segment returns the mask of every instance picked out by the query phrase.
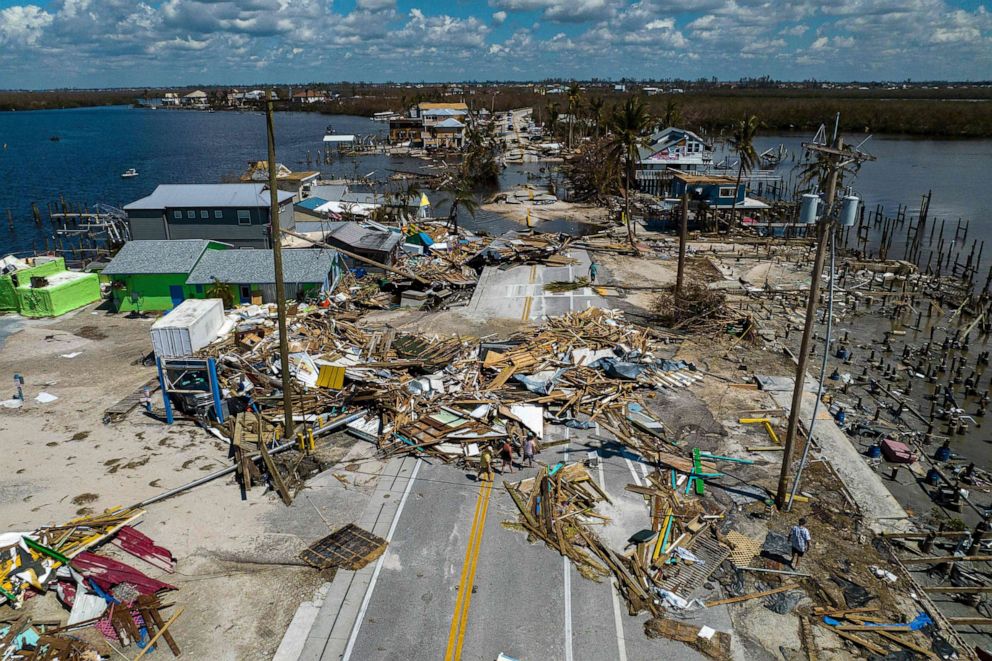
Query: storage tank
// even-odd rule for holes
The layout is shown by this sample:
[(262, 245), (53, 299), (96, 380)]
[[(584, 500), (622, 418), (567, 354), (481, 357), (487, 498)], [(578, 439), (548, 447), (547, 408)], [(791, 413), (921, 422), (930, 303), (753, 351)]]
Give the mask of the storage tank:
[(175, 358), (192, 356), (195, 352), (213, 341), (225, 320), (222, 299), (189, 299), (182, 302), (166, 315), (154, 323), (151, 329), (151, 340), (156, 355), (160, 358)]
[(799, 218), (800, 223), (810, 225), (816, 222), (820, 200), (819, 196), (812, 194), (802, 194)]
[(858, 197), (852, 195), (843, 197), (840, 218), (841, 225), (845, 227), (852, 227), (856, 224), (857, 220), (860, 201)]

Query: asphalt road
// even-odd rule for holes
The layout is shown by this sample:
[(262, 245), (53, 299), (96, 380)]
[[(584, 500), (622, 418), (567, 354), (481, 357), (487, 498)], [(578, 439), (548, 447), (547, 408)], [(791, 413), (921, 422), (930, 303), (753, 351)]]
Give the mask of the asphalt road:
[[(529, 544), (524, 533), (503, 527), (503, 522), (516, 520), (516, 508), (501, 485), (503, 479), (517, 480), (532, 475), (537, 469), (527, 469), (497, 478), (490, 494), (472, 580), (463, 580), (463, 568), (473, 554), (466, 556), (474, 521), (481, 517), (480, 485), (473, 476), (446, 464), (422, 462), (410, 487), (408, 479), (393, 480), (399, 460), (386, 470), (390, 500), (408, 498), (397, 519), (392, 511), (373, 526), (394, 526), (389, 552), (382, 558), (375, 582), (353, 581), (343, 599), (329, 596), (301, 659), (439, 659), (494, 660), (501, 652), (516, 659), (615, 660), (655, 659), (669, 655), (681, 659), (703, 658), (688, 647), (666, 640), (648, 640), (641, 629), (646, 616), (631, 617), (607, 580), (597, 584), (580, 576), (570, 562), (542, 543)], [(590, 470), (616, 503), (604, 511), (615, 519), (614, 529), (607, 536), (615, 547), (622, 547), (625, 538), (650, 523), (643, 498), (624, 490), (625, 485), (642, 479), (646, 470), (635, 457), (623, 455), (615, 444), (604, 444), (593, 429), (570, 439), (568, 444), (549, 448), (537, 458), (544, 463), (585, 459), (590, 449), (602, 458), (601, 467)], [(451, 631), (460, 590), (469, 594), (460, 646), (457, 626)], [(710, 609), (699, 621), (726, 630), (728, 623), (724, 609)], [(338, 633), (322, 639), (317, 630), (333, 619)]]

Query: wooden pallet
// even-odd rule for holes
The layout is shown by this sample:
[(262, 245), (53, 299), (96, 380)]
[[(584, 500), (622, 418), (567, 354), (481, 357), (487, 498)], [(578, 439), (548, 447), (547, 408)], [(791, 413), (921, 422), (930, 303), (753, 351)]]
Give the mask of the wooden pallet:
[(358, 570), (375, 560), (383, 553), (387, 545), (385, 540), (352, 524), (348, 524), (331, 534), (317, 541), (300, 554), (301, 559), (317, 569), (324, 569), (333, 567), (351, 570)]
[(145, 395), (144, 392), (145, 388), (149, 389), (151, 396), (158, 391), (160, 386), (157, 376), (126, 397), (105, 410), (103, 418), (104, 424), (114, 423), (122, 421), (130, 412), (140, 404)]
[(754, 557), (759, 554), (763, 544), (736, 531), (730, 531), (726, 536), (726, 541), (732, 548), (729, 556), (732, 563), (739, 567), (744, 567), (749, 566)]
[(686, 599), (707, 581), (710, 576), (717, 570), (722, 562), (730, 555), (730, 551), (716, 540), (706, 535), (699, 535), (686, 548), (702, 560), (703, 564), (681, 564), (678, 571), (672, 576), (661, 581), (660, 586)]

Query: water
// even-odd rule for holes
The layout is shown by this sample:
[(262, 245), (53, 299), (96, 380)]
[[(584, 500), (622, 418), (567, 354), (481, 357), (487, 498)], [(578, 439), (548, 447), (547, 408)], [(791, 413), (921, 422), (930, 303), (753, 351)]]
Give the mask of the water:
[[(907, 217), (918, 217), (922, 198), (929, 190), (933, 191), (928, 220), (928, 227), (935, 225), (939, 232), (941, 219), (946, 219), (945, 240), (952, 240), (957, 219), (971, 220), (967, 243), (969, 247), (973, 239), (990, 240), (982, 259), (986, 265), (991, 262), (992, 242), (992, 196), (987, 193), (987, 179), (992, 169), (992, 140), (933, 140), (894, 136), (874, 136), (860, 148), (875, 156), (877, 160), (864, 163), (858, 172), (846, 182), (864, 202), (867, 214), (881, 204), (886, 215), (895, 216), (899, 205), (908, 206)], [(811, 141), (812, 135), (778, 134), (759, 137), (754, 141), (757, 153), (783, 144), (789, 154), (777, 171), (787, 178), (802, 156), (802, 143)], [(907, 228), (898, 228), (889, 256), (902, 258)], [(848, 136), (845, 141), (850, 145), (857, 145), (868, 136)], [(933, 243), (936, 249), (939, 236), (935, 232)], [(927, 255), (924, 251), (922, 260), (925, 265)], [(735, 169), (728, 174), (737, 175)], [(715, 160), (723, 158), (722, 152)]]
[[(245, 170), (249, 162), (266, 158), (265, 119), (263, 113), (209, 113), (112, 107), (73, 110), (0, 113), (0, 155), (0, 254), (43, 248), (42, 233), (31, 220), (31, 201), (43, 208), (61, 195), (73, 205), (86, 206), (101, 202), (120, 206), (150, 193), (158, 183), (203, 183), (233, 180)], [(921, 194), (934, 189), (931, 218), (973, 219), (970, 238), (992, 238), (992, 226), (987, 221), (992, 205), (983, 180), (992, 167), (992, 141), (915, 140), (896, 137), (875, 137), (864, 146), (880, 159), (863, 167), (854, 186), (871, 210), (877, 202), (894, 214), (897, 204), (909, 204), (911, 216), (919, 206)], [(386, 178), (392, 170), (422, 170), (425, 162), (415, 159), (377, 154), (307, 166), (307, 151), (315, 158), (326, 126), (332, 123), (338, 133), (383, 135), (387, 126), (361, 117), (322, 115), (318, 113), (277, 113), (278, 160), (291, 168), (320, 170), (325, 176)], [(460, 213), (461, 226), (496, 234), (522, 225), (500, 214), (479, 212), (475, 218)], [(507, 167), (499, 181), (501, 188), (548, 181), (537, 163)], [(758, 151), (781, 144), (796, 154), (806, 136), (768, 135), (757, 139)], [(447, 208), (443, 196), (431, 195), (437, 215), (445, 214)], [(7, 231), (6, 209), (14, 213), (16, 232)], [(133, 166), (141, 176), (122, 180), (120, 174)], [(49, 140), (57, 134), (59, 142)]]
[[(0, 180), (8, 185), (0, 187), (0, 255), (44, 248), (44, 235), (31, 220), (31, 202), (36, 202), (47, 218), (46, 205), (62, 196), (73, 206), (87, 207), (99, 202), (119, 206), (151, 193), (159, 183), (206, 183), (237, 180), (251, 162), (267, 158), (265, 116), (260, 112), (192, 112), (111, 107), (49, 111), (0, 113), (0, 158)], [(420, 159), (372, 153), (356, 159), (335, 157), (329, 165), (316, 162), (326, 127), (331, 123), (337, 133), (384, 136), (388, 126), (363, 117), (322, 115), (318, 113), (285, 112), (276, 114), (277, 160), (295, 170), (317, 170), (330, 179), (367, 177), (383, 181), (395, 170), (422, 171), (426, 163)], [(470, 229), (497, 234), (523, 226), (505, 216), (480, 211), (475, 217), (460, 212), (460, 224)], [(528, 182), (547, 181), (538, 164), (522, 164), (505, 169), (498, 185), (508, 187)], [(447, 196), (430, 194), (437, 215), (447, 214)], [(9, 208), (15, 217), (16, 233), (8, 232), (6, 213)], [(134, 167), (141, 176), (123, 180), (119, 174)]]

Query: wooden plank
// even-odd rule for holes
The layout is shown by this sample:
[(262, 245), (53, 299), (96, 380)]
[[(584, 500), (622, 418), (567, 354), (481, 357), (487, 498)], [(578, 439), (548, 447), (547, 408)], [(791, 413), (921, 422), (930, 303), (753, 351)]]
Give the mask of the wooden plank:
[(953, 625), (992, 625), (992, 618), (976, 617), (947, 617), (947, 620)]
[(277, 492), (286, 506), (291, 505), (293, 499), (283, 480), (276, 464), (269, 453), (263, 441), (259, 446), (263, 461), (270, 476)]
[(144, 657), (147, 652), (152, 649), (158, 638), (165, 634), (168, 629), (178, 618), (183, 612), (184, 608), (180, 607), (173, 615), (158, 631), (133, 660), (136, 661)]
[(891, 632), (887, 631), (878, 631), (877, 634), (897, 644), (920, 654), (926, 658), (931, 659), (938, 659), (939, 657), (930, 650), (922, 647)]
[(992, 586), (923, 586), (922, 588), (925, 592), (940, 593), (959, 593), (963, 594), (972, 593), (981, 593), (992, 592)]
[(912, 558), (900, 558), (903, 563), (908, 564), (937, 563), (946, 562), (975, 562), (992, 561), (992, 556), (986, 555), (977, 555), (973, 556), (927, 556)]
[(777, 588), (743, 595), (737, 597), (733, 597), (705, 602), (705, 606), (708, 608), (723, 605), (732, 604), (779, 593), (798, 588), (798, 584), (791, 583)]
[(823, 623), (818, 622), (819, 625), (828, 630), (832, 631), (839, 636), (845, 639), (855, 643), (876, 654), (884, 657), (890, 653), (889, 650), (864, 639), (854, 634), (839, 630), (835, 627), (829, 626)]
[(510, 365), (503, 368), (494, 380), (488, 385), (487, 390), (491, 390), (502, 387), (511, 377), (517, 369), (515, 365)]

